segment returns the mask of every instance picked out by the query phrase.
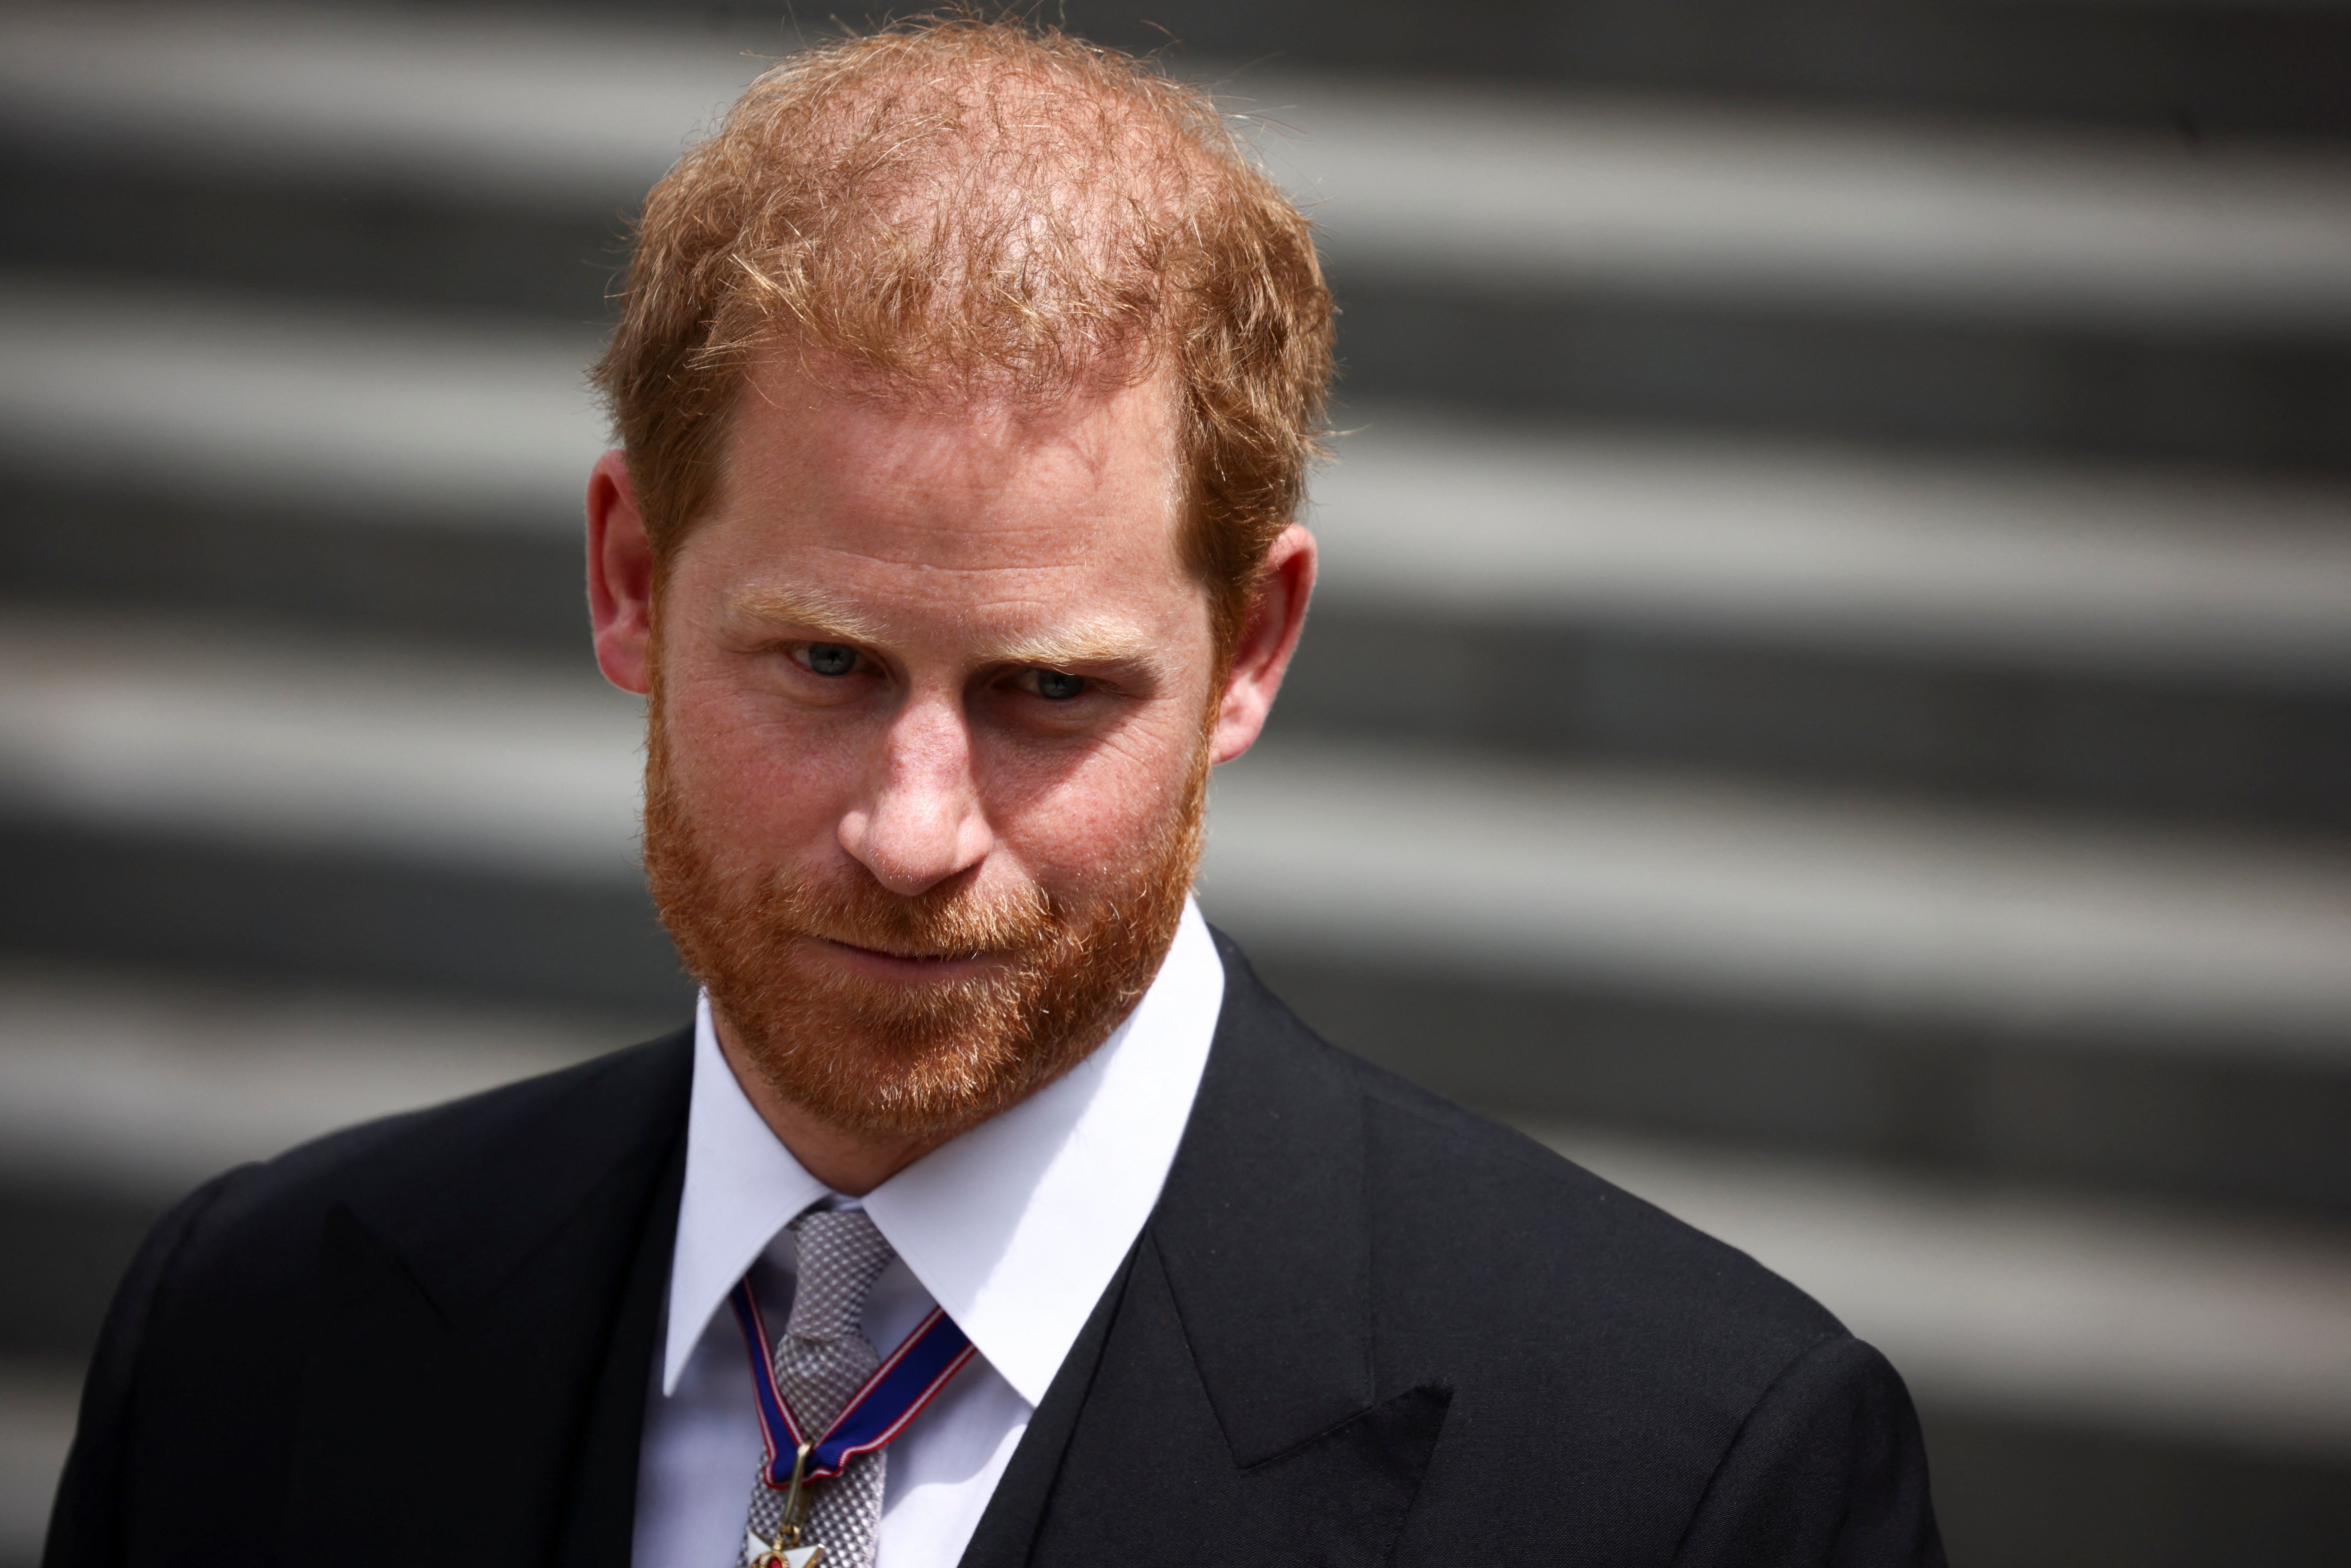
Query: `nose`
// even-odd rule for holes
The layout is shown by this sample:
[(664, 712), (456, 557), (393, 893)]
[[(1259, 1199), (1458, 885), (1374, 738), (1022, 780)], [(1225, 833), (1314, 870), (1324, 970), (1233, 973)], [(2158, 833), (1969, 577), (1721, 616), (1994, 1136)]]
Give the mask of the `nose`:
[(884, 887), (912, 897), (978, 863), (994, 845), (974, 777), (971, 737), (959, 703), (950, 696), (917, 695), (901, 708), (883, 733), (872, 789), (843, 814), (839, 826), (840, 841)]

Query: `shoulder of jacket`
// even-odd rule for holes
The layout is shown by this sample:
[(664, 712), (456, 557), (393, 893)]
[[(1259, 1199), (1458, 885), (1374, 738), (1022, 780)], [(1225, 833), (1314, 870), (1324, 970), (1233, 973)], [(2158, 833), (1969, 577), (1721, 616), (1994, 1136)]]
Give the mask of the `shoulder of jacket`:
[[(1403, 1256), (1443, 1256), (1490, 1272), (1493, 1290), (1512, 1300), (1529, 1277), (1573, 1278), (1578, 1289), (1558, 1295), (1558, 1311), (1617, 1318), (1648, 1334), (1678, 1331), (1720, 1344), (1745, 1342), (1762, 1362), (1775, 1364), (1845, 1330), (1828, 1310), (1751, 1257), (1520, 1133), (1333, 1047), (1323, 1044), (1366, 1108), (1370, 1197), (1391, 1252)], [(1464, 1293), (1474, 1295), (1480, 1282), (1462, 1279)]]
[(344, 1128), (214, 1179), (210, 1200), (181, 1249), (189, 1263), (198, 1265), (225, 1250), (250, 1260), (273, 1254), (289, 1262), (304, 1252), (326, 1213), (339, 1205), (356, 1204), (381, 1212), (461, 1202), (494, 1166), (513, 1165), (575, 1140), (609, 1141), (674, 1110), (682, 1118), (690, 1078), (690, 1030), (455, 1101)]

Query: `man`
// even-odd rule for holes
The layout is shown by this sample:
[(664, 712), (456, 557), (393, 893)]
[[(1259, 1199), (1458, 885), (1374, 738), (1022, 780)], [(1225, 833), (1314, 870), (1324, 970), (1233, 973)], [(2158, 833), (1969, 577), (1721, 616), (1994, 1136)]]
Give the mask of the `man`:
[(123, 1285), (94, 1369), (47, 1558), (49, 1563), (921, 1564), (1474, 1562), (1910, 1564), (1939, 1562), (1916, 1421), (1893, 1370), (1792, 1287), (1556, 1157), (1323, 1046), (1270, 995), (1189, 902), (1208, 771), (1259, 735), (1303, 622), (1316, 552), (1294, 520), (1328, 373), (1332, 311), (1303, 219), (1241, 156), (1207, 103), (1129, 59), (1013, 26), (951, 20), (831, 45), (778, 66), (651, 195), (616, 339), (600, 371), (623, 443), (596, 466), (588, 498), (590, 598), (602, 670), (650, 701), (644, 854), (657, 904), (705, 998), (691, 1030), (551, 1078), (339, 1135), (211, 1183), (161, 1225)]

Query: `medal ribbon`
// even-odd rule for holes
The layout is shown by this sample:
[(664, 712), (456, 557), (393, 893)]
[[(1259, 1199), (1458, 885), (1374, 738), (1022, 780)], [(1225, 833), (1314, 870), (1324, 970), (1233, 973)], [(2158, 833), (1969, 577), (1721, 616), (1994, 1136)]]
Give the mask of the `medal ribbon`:
[[(810, 1451), (804, 1477), (810, 1479), (837, 1476), (850, 1458), (879, 1449), (894, 1438), (945, 1387), (976, 1353), (976, 1347), (941, 1308), (935, 1307), (850, 1399)], [(767, 1458), (761, 1475), (769, 1489), (787, 1490), (800, 1445), (808, 1440), (776, 1381), (772, 1347), (747, 1275), (728, 1297), (752, 1364), (754, 1388)]]

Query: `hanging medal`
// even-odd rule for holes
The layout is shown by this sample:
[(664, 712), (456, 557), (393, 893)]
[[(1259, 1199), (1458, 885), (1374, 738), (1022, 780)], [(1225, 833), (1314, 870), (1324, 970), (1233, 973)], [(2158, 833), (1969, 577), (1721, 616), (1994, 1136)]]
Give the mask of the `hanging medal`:
[(778, 1530), (771, 1541), (747, 1528), (745, 1560), (749, 1568), (817, 1568), (822, 1558), (822, 1544), (801, 1544), (808, 1503), (807, 1483), (838, 1476), (851, 1459), (885, 1447), (935, 1397), (977, 1351), (943, 1309), (935, 1307), (852, 1396), (822, 1434), (804, 1432), (777, 1383), (769, 1335), (747, 1275), (728, 1297), (747, 1350), (766, 1457), (759, 1474), (762, 1484), (785, 1494)]
[[(805, 1486), (807, 1460), (812, 1445), (803, 1443), (798, 1448), (777, 1532), (771, 1541), (761, 1538), (756, 1531), (747, 1526), (744, 1561), (748, 1568), (818, 1568), (824, 1555), (821, 1544), (800, 1545), (807, 1508)], [(763, 1480), (769, 1473), (763, 1469)]]

